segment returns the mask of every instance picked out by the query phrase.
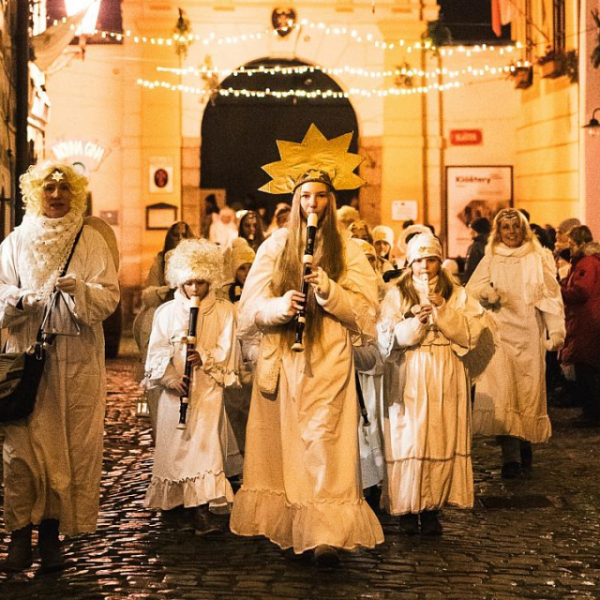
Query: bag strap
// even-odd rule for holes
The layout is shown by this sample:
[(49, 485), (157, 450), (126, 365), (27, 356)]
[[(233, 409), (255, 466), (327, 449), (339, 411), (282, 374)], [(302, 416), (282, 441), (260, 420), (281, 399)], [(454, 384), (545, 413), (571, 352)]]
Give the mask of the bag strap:
[[(47, 320), (49, 313), (48, 304), (45, 309), (44, 315), (36, 337), (36, 345), (35, 352), (37, 357), (42, 358), (44, 350), (44, 346), (51, 345), (55, 337), (53, 334), (44, 334), (44, 326)], [(63, 277), (66, 273), (83, 230), (84, 225), (82, 225), (76, 235), (69, 255), (59, 277)]]

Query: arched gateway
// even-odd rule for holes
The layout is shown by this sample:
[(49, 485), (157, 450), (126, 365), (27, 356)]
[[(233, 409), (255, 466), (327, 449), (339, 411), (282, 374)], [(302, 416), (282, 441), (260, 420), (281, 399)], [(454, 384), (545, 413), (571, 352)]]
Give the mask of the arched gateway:
[[(312, 98), (293, 95), (281, 99), (270, 94), (263, 98), (230, 95), (217, 95), (205, 109), (201, 129), (201, 159), (200, 188), (205, 189), (226, 189), (227, 204), (248, 207), (257, 203), (267, 207), (269, 213), (277, 202), (288, 198), (276, 197), (256, 190), (270, 178), (261, 168), (264, 164), (280, 160), (275, 140), (301, 141), (312, 122), (329, 138), (353, 131), (354, 135), (349, 151), (357, 152), (358, 124), (354, 110), (348, 98)], [(300, 90), (309, 94), (317, 90), (339, 92), (343, 91), (329, 76), (317, 70), (311, 71), (309, 65), (298, 60), (270, 59), (256, 60), (245, 65), (244, 70), (253, 73), (232, 75), (222, 82), (220, 89), (284, 92)], [(310, 69), (301, 73), (296, 68), (290, 74), (272, 73), (275, 66), (283, 68), (306, 67)], [(339, 194), (341, 203), (348, 203), (352, 193)], [(263, 72), (257, 72), (262, 66)]]

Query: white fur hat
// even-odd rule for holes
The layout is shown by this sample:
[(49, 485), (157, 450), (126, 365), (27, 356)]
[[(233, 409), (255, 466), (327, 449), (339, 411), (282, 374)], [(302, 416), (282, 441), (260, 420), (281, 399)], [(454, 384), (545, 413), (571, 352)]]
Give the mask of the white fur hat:
[(253, 263), (255, 256), (254, 250), (250, 247), (245, 239), (238, 237), (232, 242), (231, 255), (231, 274), (234, 279), (238, 269), (244, 264), (249, 263)]
[(223, 278), (223, 256), (218, 246), (204, 239), (191, 238), (182, 240), (173, 251), (169, 253), (166, 261), (165, 278), (168, 284), (174, 287), (179, 287), (189, 281), (195, 280), (206, 281), (212, 285), (220, 283)]
[(392, 229), (387, 226), (380, 225), (375, 227), (372, 231), (373, 243), (379, 241), (383, 241), (387, 242), (391, 246), (393, 246), (394, 240), (394, 233)]
[(416, 235), (409, 241), (407, 249), (407, 265), (409, 266), (416, 260), (430, 257), (434, 257), (442, 261), (442, 249), (439, 240), (436, 238), (430, 232)]

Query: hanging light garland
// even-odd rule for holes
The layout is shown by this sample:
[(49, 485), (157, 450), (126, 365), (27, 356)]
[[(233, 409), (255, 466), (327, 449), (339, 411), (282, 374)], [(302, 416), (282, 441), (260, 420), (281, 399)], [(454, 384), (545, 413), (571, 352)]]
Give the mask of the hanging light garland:
[[(268, 98), (285, 99), (290, 97), (310, 99), (335, 99), (355, 97), (370, 98), (383, 98), (391, 96), (402, 96), (416, 94), (423, 94), (433, 91), (446, 91), (461, 87), (466, 84), (457, 81), (442, 83), (435, 82), (427, 85), (410, 88), (402, 88), (394, 87), (374, 89), (351, 88), (347, 91), (321, 90), (308, 91), (300, 89), (292, 89), (283, 91), (270, 89), (258, 90), (228, 88), (208, 89), (156, 80), (152, 81), (139, 78), (136, 83), (149, 90), (164, 89), (171, 91), (202, 96), (242, 97), (260, 99)], [(501, 75), (510, 73), (514, 65), (497, 68), (494, 74)], [(475, 75), (482, 75), (485, 73), (479, 73)]]
[(506, 70), (505, 66), (499, 67), (487, 65), (480, 67), (475, 67), (471, 65), (461, 69), (438, 68), (428, 71), (412, 68), (408, 66), (391, 70), (372, 70), (347, 66), (341, 67), (327, 67), (319, 65), (304, 65), (284, 66), (278, 65), (271, 67), (259, 66), (255, 68), (241, 67), (237, 69), (221, 69), (217, 67), (208, 68), (206, 65), (200, 68), (192, 67), (181, 68), (157, 67), (157, 71), (176, 74), (181, 76), (190, 75), (205, 77), (219, 76), (222, 80), (230, 76), (245, 76), (250, 77), (257, 75), (279, 76), (312, 74), (318, 72), (331, 76), (340, 76), (347, 75), (364, 77), (370, 79), (383, 79), (389, 77), (399, 77), (404, 76), (431, 79), (443, 76), (452, 79), (465, 75), (481, 76), (488, 73), (495, 74)]
[[(136, 44), (144, 44), (160, 46), (172, 46), (184, 43), (189, 44), (196, 42), (206, 45), (215, 44), (219, 46), (224, 45), (236, 45), (272, 37), (276, 39), (281, 39), (276, 30), (267, 28), (259, 32), (236, 35), (218, 36), (213, 32), (206, 36), (191, 33), (191, 29), (187, 32), (178, 32), (169, 37), (157, 37), (134, 34), (129, 30), (122, 32), (117, 32), (102, 30), (95, 30), (93, 35), (98, 35), (104, 39), (113, 39), (117, 41), (129, 40)], [(429, 40), (414, 42), (410, 43), (403, 39), (388, 43), (377, 39), (372, 33), (362, 34), (356, 30), (341, 26), (329, 26), (322, 22), (316, 23), (303, 18), (292, 28), (307, 30), (317, 30), (328, 36), (346, 36), (356, 43), (363, 45), (369, 45), (378, 49), (389, 50), (396, 48), (401, 48), (408, 52), (425, 50), (429, 51), (438, 50)], [(498, 46), (483, 44), (472, 46), (460, 46), (449, 48), (439, 48), (440, 53), (445, 56), (456, 54), (463, 54), (468, 57), (485, 52), (501, 54), (512, 53), (516, 48), (520, 50), (524, 46), (519, 42), (512, 46)]]

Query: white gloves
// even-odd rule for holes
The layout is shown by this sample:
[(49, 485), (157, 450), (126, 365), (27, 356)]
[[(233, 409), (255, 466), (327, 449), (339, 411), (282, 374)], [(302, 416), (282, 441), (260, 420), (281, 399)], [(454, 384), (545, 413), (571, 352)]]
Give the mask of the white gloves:
[(564, 336), (562, 333), (552, 332), (548, 332), (548, 339), (544, 339), (544, 346), (547, 351), (556, 351), (563, 347), (564, 341)]
[(25, 291), (21, 298), (21, 302), (24, 310), (30, 311), (31, 310), (35, 310), (43, 305), (42, 301), (35, 292)]
[(490, 285), (485, 288), (479, 293), (482, 302), (488, 305), (494, 305), (499, 304), (500, 299), (500, 295), (495, 288)]

